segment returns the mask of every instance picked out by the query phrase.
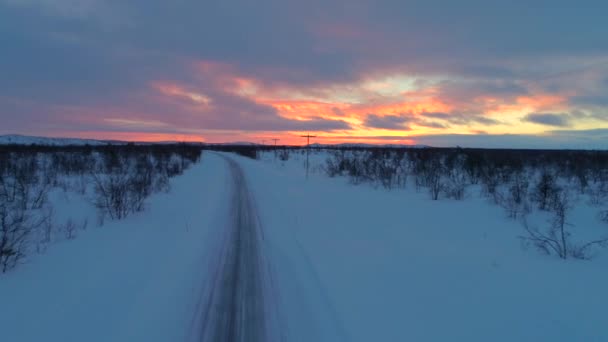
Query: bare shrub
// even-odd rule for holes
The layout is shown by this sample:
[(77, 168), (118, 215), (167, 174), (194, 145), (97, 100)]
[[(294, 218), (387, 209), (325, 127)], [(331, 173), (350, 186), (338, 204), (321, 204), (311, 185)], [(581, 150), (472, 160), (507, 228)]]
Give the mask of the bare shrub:
[(603, 210), (605, 211), (601, 211), (599, 215), (601, 221), (608, 223), (608, 210)]
[(501, 206), (505, 209), (509, 218), (516, 219), (521, 216), (522, 217), (528, 214), (531, 209), (527, 199), (528, 197), (528, 193), (529, 183), (522, 173), (516, 173), (514, 176), (512, 181), (507, 190), (506, 194), (502, 196)]
[(444, 185), (441, 180), (441, 176), (439, 172), (434, 170), (428, 170), (424, 177), (424, 184), (428, 187), (430, 195), (432, 200), (438, 200), (440, 194), (444, 189)]
[(604, 182), (602, 182), (595, 187), (593, 188), (589, 187), (588, 190), (591, 205), (603, 205), (607, 200), (608, 202), (608, 183)]
[(448, 171), (444, 187), (444, 191), (446, 195), (446, 197), (457, 200), (461, 200), (464, 198), (468, 182), (468, 178), (466, 174), (459, 169), (453, 169)]
[(567, 214), (571, 207), (570, 198), (568, 192), (563, 190), (554, 196), (552, 209), (553, 215), (548, 227), (543, 230), (537, 227), (531, 227), (525, 219), (522, 221), (527, 235), (520, 238), (527, 244), (531, 244), (540, 250), (547, 254), (554, 254), (565, 260), (570, 257), (578, 259), (591, 259), (591, 250), (595, 247), (606, 247), (608, 244), (608, 238), (603, 238), (579, 244), (574, 243), (571, 238), (571, 234), (566, 227), (571, 225), (567, 223)]
[(54, 188), (86, 195), (92, 183), (95, 196), (95, 201), (101, 222), (105, 215), (115, 219), (124, 218), (127, 214), (144, 209), (146, 198), (156, 191), (169, 189), (169, 176), (180, 174), (193, 163), (200, 159), (201, 147), (187, 144), (147, 145), (128, 144), (124, 145), (75, 146), (0, 145), (0, 270), (4, 272), (14, 267), (29, 253), (30, 249), (43, 253), (54, 238), (53, 234), (57, 229), (63, 233), (67, 239), (75, 238), (79, 230), (85, 230), (89, 222), (85, 219), (81, 224), (71, 219), (64, 224), (55, 227), (52, 219), (53, 211), (47, 199), (49, 191)]
[(23, 206), (19, 201), (7, 201), (5, 197), (0, 199), (0, 268), (3, 273), (15, 267), (27, 254), (31, 236), (44, 222), (44, 218), (38, 215), (38, 210), (33, 210)]
[(289, 151), (286, 149), (282, 149), (284, 150), (280, 150), (278, 153), (279, 160), (283, 161), (284, 162), (289, 160), (290, 156)]
[(46, 251), (47, 247), (51, 242), (53, 238), (54, 226), (52, 218), (53, 218), (53, 208), (49, 205), (43, 209), (41, 226), (39, 227), (38, 234), (38, 238), (36, 244), (36, 251), (39, 253)]
[(123, 219), (128, 215), (132, 208), (130, 200), (129, 181), (128, 175), (121, 173), (114, 173), (116, 174), (104, 175), (94, 175), (95, 189), (96, 194), (95, 205), (103, 214), (107, 214), (112, 219)]
[(65, 235), (65, 239), (71, 240), (75, 238), (76, 237), (77, 227), (75, 222), (71, 218), (63, 225), (62, 229)]
[(560, 190), (556, 184), (555, 177), (550, 173), (546, 171), (543, 171), (538, 182), (535, 187), (532, 195), (534, 200), (538, 205), (539, 209), (544, 210), (550, 210), (554, 205), (553, 201), (557, 199), (557, 195)]
[(497, 170), (489, 165), (483, 165), (481, 169), (481, 180), (482, 184), (483, 194), (491, 198), (496, 204), (500, 203), (500, 195), (497, 190), (501, 182), (501, 177)]
[(36, 174), (36, 167), (35, 158), (28, 157), (14, 160), (9, 169), (5, 169), (0, 176), (0, 268), (3, 273), (13, 268), (26, 256), (32, 235), (44, 222), (44, 216), (40, 214), (47, 200), (48, 183), (39, 184), (39, 179)]

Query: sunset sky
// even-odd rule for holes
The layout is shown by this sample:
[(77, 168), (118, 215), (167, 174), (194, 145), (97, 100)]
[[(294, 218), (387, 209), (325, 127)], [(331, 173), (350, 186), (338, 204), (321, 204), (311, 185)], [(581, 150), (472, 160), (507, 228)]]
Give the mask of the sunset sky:
[(306, 133), (316, 134), (318, 143), (352, 142), (454, 146), (550, 148), (608, 148), (608, 1), (554, 1), (311, 0), (0, 0), (0, 133), (130, 140), (165, 140), (223, 142), (243, 141), (258, 142), (279, 138), (282, 144), (302, 144)]

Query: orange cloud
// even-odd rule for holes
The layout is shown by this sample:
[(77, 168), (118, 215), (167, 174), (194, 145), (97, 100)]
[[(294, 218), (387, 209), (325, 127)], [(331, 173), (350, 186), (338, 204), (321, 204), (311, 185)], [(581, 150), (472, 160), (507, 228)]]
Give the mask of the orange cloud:
[(523, 96), (517, 98), (517, 104), (522, 106), (534, 108), (537, 110), (555, 109), (557, 107), (564, 107), (567, 103), (567, 97), (561, 95), (543, 94), (532, 96)]
[(187, 90), (180, 86), (176, 84), (167, 82), (154, 82), (151, 86), (164, 95), (169, 96), (187, 99), (195, 103), (207, 106), (211, 104), (211, 98), (210, 98), (204, 94)]
[(202, 136), (191, 134), (157, 133), (146, 133), (134, 131), (114, 132), (116, 131), (69, 131), (67, 132), (58, 132), (53, 136), (62, 137), (68, 136), (72, 137), (86, 139), (115, 140), (123, 141), (146, 142), (170, 141), (175, 142), (204, 142), (205, 140)]
[[(311, 87), (280, 84), (267, 84), (263, 80), (240, 73), (237, 68), (226, 63), (199, 61), (193, 64), (202, 83), (215, 90), (264, 107), (272, 107), (281, 117), (292, 120), (308, 120), (313, 119), (342, 120), (350, 124), (352, 129), (333, 132), (314, 132), (321, 139), (334, 142), (345, 141), (385, 142), (394, 136), (393, 142), (414, 142), (408, 135), (455, 133), (469, 134), (473, 132), (508, 133), (527, 132), (538, 130), (536, 126), (521, 124), (521, 118), (528, 113), (535, 111), (559, 110), (568, 107), (568, 95), (541, 93), (515, 97), (503, 97), (495, 94), (471, 93), (467, 99), (460, 93), (449, 92), (437, 81), (419, 82), (405, 75), (381, 76), (347, 84), (316, 85)], [(214, 99), (195, 87), (162, 81), (153, 83), (152, 87), (163, 95), (196, 103), (197, 105), (222, 107), (222, 103), (213, 103)], [(369, 114), (380, 116), (402, 116), (409, 124), (395, 129), (376, 129), (365, 126)], [(284, 143), (298, 143), (300, 131), (268, 134), (241, 132), (242, 137), (258, 141), (268, 138), (280, 136)], [(333, 27), (329, 30), (336, 34), (355, 34), (345, 28)], [(424, 113), (438, 113), (442, 115), (429, 116)]]

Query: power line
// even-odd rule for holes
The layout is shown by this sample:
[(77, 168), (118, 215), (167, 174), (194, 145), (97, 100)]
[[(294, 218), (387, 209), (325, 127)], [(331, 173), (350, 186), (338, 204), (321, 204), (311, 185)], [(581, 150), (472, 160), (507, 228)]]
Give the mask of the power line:
[(307, 135), (303, 135), (300, 137), (303, 137), (307, 138), (306, 153), (306, 179), (308, 179), (309, 169), (309, 158), (310, 142), (310, 138), (313, 138), (317, 136), (308, 134)]
[(274, 158), (276, 161), (277, 157), (277, 150), (276, 145), (277, 147), (277, 141), (281, 139), (276, 138), (272, 138), (274, 139), (270, 139), (274, 141)]

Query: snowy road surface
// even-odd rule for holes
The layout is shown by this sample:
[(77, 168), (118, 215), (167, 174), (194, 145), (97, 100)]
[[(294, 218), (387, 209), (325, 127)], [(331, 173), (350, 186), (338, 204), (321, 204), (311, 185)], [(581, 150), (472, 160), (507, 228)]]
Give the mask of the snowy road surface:
[(266, 268), (261, 253), (259, 241), (262, 237), (262, 229), (243, 171), (237, 163), (229, 157), (223, 156), (229, 167), (232, 180), (230, 217), (224, 230), (223, 239), (218, 249), (217, 262), (217, 268), (209, 276), (207, 290), (202, 304), (201, 325), (199, 341), (206, 342), (216, 341), (233, 342), (245, 341), (256, 342), (268, 341), (265, 318), (265, 284), (269, 280), (264, 277)]
[(342, 332), (330, 302), (309, 259), (297, 240), (293, 230), (292, 212), (279, 203), (287, 198), (273, 196), (276, 192), (272, 184), (259, 182), (249, 160), (236, 156), (220, 154), (229, 171), (226, 186), (229, 202), (223, 225), (215, 228), (215, 238), (207, 241), (208, 265), (202, 294), (193, 326), (192, 342), (208, 342), (212, 341), (233, 342), (326, 341), (339, 342), (347, 340)]

